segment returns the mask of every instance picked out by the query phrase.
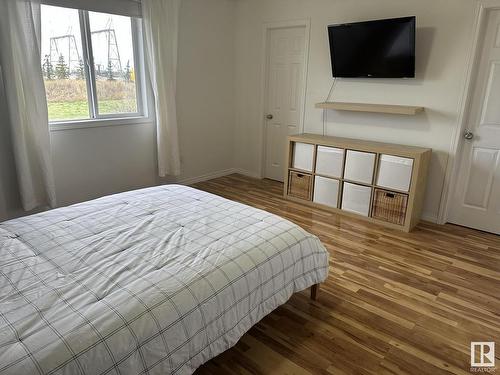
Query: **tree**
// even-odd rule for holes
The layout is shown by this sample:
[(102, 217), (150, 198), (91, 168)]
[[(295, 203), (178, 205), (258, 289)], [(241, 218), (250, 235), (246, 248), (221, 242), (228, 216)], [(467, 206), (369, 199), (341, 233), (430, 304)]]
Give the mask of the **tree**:
[(42, 70), (45, 78), (48, 80), (52, 80), (54, 77), (53, 67), (51, 61), (50, 62), (50, 57), (49, 55), (45, 55), (44, 58), (44, 62), (42, 66)]
[(79, 63), (77, 70), (77, 78), (81, 80), (82, 80), (86, 77), (84, 75), (85, 73), (84, 68), (84, 64), (82, 58), (81, 60), (80, 58)]
[(114, 79), (114, 77), (113, 72), (112, 67), (113, 69), (111, 61), (108, 61), (107, 72), (106, 70), (107, 80), (109, 81), (113, 81)]
[(65, 62), (64, 57), (62, 54), (59, 57), (58, 62), (56, 65), (55, 70), (55, 74), (57, 79), (68, 79), (69, 77), (69, 71), (68, 67)]
[(124, 70), (124, 79), (128, 82), (130, 82), (131, 78), (131, 71), (130, 66), (130, 62), (128, 59), (126, 66)]

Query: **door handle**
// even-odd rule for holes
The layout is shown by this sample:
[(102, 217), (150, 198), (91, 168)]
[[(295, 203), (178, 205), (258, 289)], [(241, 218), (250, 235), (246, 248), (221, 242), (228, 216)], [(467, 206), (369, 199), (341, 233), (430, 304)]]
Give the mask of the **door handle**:
[(269, 114), (265, 117), (269, 120), (272, 120), (273, 119), (273, 115), (271, 114)]
[(474, 135), (472, 131), (467, 129), (464, 133), (464, 138), (467, 140), (472, 140), (474, 137)]

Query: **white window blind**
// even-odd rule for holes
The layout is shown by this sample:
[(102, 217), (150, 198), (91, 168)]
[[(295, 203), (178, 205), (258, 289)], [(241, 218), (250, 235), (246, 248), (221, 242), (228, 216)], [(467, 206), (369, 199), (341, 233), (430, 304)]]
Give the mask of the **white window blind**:
[(42, 0), (43, 4), (62, 7), (79, 9), (83, 10), (106, 13), (139, 18), (141, 17), (141, 0), (68, 0)]

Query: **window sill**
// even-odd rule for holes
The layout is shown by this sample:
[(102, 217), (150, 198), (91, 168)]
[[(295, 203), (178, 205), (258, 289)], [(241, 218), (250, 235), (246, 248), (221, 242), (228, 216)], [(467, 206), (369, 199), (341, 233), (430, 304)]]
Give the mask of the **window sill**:
[(104, 119), (93, 119), (85, 120), (67, 121), (55, 122), (49, 123), (49, 131), (59, 131), (79, 129), (83, 129), (100, 127), (119, 126), (128, 125), (147, 124), (151, 124), (155, 121), (149, 117), (140, 116), (135, 117), (114, 118)]

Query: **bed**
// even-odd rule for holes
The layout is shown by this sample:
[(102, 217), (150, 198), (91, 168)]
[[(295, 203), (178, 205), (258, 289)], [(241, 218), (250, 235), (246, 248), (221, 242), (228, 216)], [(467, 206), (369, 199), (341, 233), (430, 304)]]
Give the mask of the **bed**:
[(317, 238), (290, 222), (272, 214), (205, 192), (179, 185), (164, 185), (115, 195), (6, 222), (0, 224), (0, 374), (191, 374), (202, 364), (234, 345), (245, 332), (271, 311), (287, 301), (293, 293), (318, 284), (326, 279), (328, 271), (328, 253)]

